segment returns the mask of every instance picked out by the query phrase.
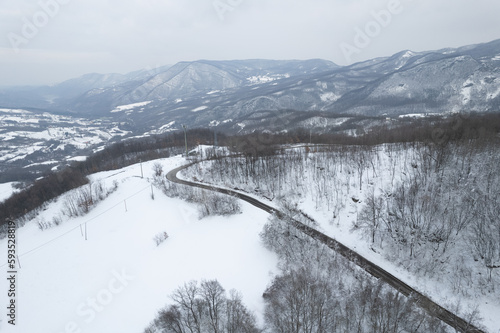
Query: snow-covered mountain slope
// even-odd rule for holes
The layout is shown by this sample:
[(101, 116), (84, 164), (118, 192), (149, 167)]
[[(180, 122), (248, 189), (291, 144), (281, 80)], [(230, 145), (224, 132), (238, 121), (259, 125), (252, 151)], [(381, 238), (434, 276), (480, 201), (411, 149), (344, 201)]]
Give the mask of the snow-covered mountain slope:
[(294, 61), (254, 60), (226, 61), (215, 61), (201, 60), (192, 62), (181, 62), (167, 69), (163, 69), (140, 80), (134, 79), (115, 86), (97, 87), (88, 91), (77, 98), (68, 100), (64, 107), (68, 110), (82, 112), (89, 114), (101, 114), (109, 112), (109, 108), (122, 104), (128, 104), (152, 100), (157, 100), (161, 106), (171, 103), (175, 104), (182, 100), (203, 97), (211, 93), (218, 92), (224, 94), (233, 93), (241, 88), (306, 74), (318, 73), (339, 67), (329, 61), (321, 60)]
[[(277, 259), (274, 254), (263, 248), (259, 239), (259, 233), (267, 219), (267, 214), (249, 205), (242, 204), (242, 214), (229, 217), (210, 217), (199, 220), (196, 206), (180, 200), (169, 198), (154, 188), (154, 201), (151, 196), (152, 165), (159, 162), (166, 171), (183, 164), (183, 158), (176, 157), (141, 164), (145, 178), (141, 178), (141, 165), (136, 165), (120, 170), (96, 174), (91, 177), (93, 181), (100, 181), (110, 188), (115, 181), (118, 185), (117, 190), (99, 204), (86, 216), (70, 219), (60, 214), (69, 193), (49, 205), (35, 221), (29, 222), (17, 231), (17, 251), (21, 266), (18, 270), (16, 327), (8, 324), (3, 313), (0, 332), (141, 332), (156, 315), (156, 311), (170, 302), (168, 297), (174, 289), (191, 280), (216, 279), (228, 290), (235, 289), (242, 293), (244, 303), (262, 320), (263, 301), (261, 296), (276, 270)], [(36, 222), (51, 222), (55, 216), (62, 219), (61, 225), (41, 231)], [(152, 238), (159, 232), (168, 232), (169, 238), (157, 247)], [(7, 253), (3, 250), (2, 271), (6, 271)], [(0, 284), (0, 290), (6, 291), (8, 281), (4, 278)], [(1, 303), (7, 304), (7, 292), (2, 292)], [(0, 248), (7, 249), (7, 242), (4, 238), (0, 243)]]
[(14, 192), (15, 190), (12, 186), (16, 183), (10, 182), (8, 183), (4, 183), (0, 184), (0, 202), (6, 199), (11, 196)]
[[(189, 127), (208, 127), (227, 132), (250, 132), (256, 129), (284, 130), (273, 118), (286, 120), (286, 130), (318, 123), (331, 124), (330, 118), (351, 116), (394, 118), (408, 114), (447, 114), (459, 112), (497, 112), (500, 108), (500, 39), (489, 43), (468, 46), (460, 48), (421, 52), (403, 51), (388, 57), (374, 59), (347, 66), (338, 66), (329, 61), (316, 59), (279, 61), (273, 60), (194, 61), (121, 75), (107, 75), (91, 74), (67, 81), (53, 87), (21, 88), (0, 90), (0, 107), (9, 108), (37, 107), (44, 110), (121, 123), (137, 135), (148, 133), (161, 133), (161, 127), (171, 123), (167, 130), (181, 130), (183, 124)], [(115, 112), (119, 106), (145, 104), (149, 104), (122, 112)], [(291, 117), (281, 112), (301, 113)]]
[[(180, 63), (143, 81), (130, 81), (117, 86), (91, 90), (66, 105), (67, 110), (96, 114), (107, 114), (118, 105), (152, 101), (143, 111), (125, 115), (113, 115), (124, 121), (132, 118), (136, 124), (149, 126), (151, 131), (157, 122), (167, 123), (174, 121), (192, 126), (207, 126), (214, 121), (222, 122), (232, 118), (220, 129), (237, 131), (241, 130), (240, 123), (251, 129), (253, 123), (246, 118), (261, 112), (278, 112), (284, 110), (304, 111), (303, 118), (307, 118), (307, 112), (318, 111), (336, 115), (385, 116), (397, 116), (410, 113), (445, 113), (464, 111), (497, 111), (500, 107), (500, 82), (498, 78), (500, 67), (500, 40), (489, 43), (454, 49), (423, 52), (402, 51), (390, 57), (375, 59), (343, 67), (321, 60), (299, 61), (277, 61), (259, 60), (237, 61), (201, 61)], [(269, 123), (269, 118), (263, 117), (261, 123)], [(204, 112), (191, 112), (200, 109)]]

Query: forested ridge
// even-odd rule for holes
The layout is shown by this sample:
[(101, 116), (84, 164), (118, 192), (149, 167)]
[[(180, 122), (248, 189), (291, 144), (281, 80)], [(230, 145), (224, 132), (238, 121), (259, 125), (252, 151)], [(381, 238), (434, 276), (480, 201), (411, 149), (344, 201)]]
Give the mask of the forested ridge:
[[(351, 146), (371, 146), (383, 143), (408, 142), (426, 142), (431, 145), (440, 146), (446, 145), (450, 142), (460, 142), (479, 138), (483, 140), (495, 138), (500, 129), (500, 115), (496, 114), (459, 115), (449, 118), (436, 118), (408, 120), (406, 124), (393, 128), (389, 126), (373, 128), (359, 136), (335, 133), (316, 134), (305, 129), (282, 133), (260, 132), (239, 136), (227, 136), (222, 133), (217, 133), (217, 145), (229, 147), (232, 151), (242, 153), (251, 158), (274, 154), (281, 144), (319, 144)], [(68, 191), (87, 183), (87, 175), (97, 172), (117, 169), (140, 162), (182, 153), (185, 145), (183, 132), (174, 132), (166, 135), (127, 140), (113, 144), (89, 156), (86, 161), (73, 163), (60, 171), (51, 172), (32, 183), (23, 184), (24, 188), (0, 204), (0, 227), (4, 226), (7, 219), (17, 220), (29, 213), (35, 212), (47, 202)], [(214, 144), (214, 132), (207, 129), (191, 129), (186, 134), (189, 149), (200, 144)]]

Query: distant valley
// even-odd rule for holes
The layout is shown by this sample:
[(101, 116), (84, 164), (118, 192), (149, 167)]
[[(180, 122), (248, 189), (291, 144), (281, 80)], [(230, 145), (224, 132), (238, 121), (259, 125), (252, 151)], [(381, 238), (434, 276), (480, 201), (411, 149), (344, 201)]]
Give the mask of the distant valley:
[(421, 52), (403, 51), (389, 57), (375, 59), (347, 66), (339, 66), (327, 60), (250, 60), (216, 61), (200, 60), (122, 74), (89, 74), (52, 86), (3, 88), (0, 92), (0, 168), (2, 172), (16, 168), (28, 168), (53, 161), (51, 168), (66, 163), (76, 156), (85, 155), (110, 141), (119, 140), (125, 137), (155, 135), (181, 130), (184, 124), (189, 128), (201, 127), (228, 133), (249, 133), (257, 130), (284, 131), (303, 129), (317, 133), (341, 132), (355, 135), (374, 126), (392, 126), (409, 116), (420, 117), (466, 112), (494, 112), (500, 110), (500, 39), (489, 43), (435, 51)]

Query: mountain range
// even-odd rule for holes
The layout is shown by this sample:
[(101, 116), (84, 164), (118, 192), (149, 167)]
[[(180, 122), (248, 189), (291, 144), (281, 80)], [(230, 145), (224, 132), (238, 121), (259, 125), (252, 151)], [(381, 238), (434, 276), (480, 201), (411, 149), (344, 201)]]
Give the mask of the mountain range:
[(489, 43), (424, 52), (403, 51), (389, 57), (378, 58), (346, 66), (339, 66), (327, 60), (249, 60), (215, 61), (203, 60), (188, 62), (125, 74), (88, 74), (53, 86), (0, 89), (0, 107), (34, 109), (80, 117), (100, 118), (104, 117), (125, 124), (136, 133), (159, 133), (181, 128), (183, 124), (192, 127), (210, 127), (233, 132), (250, 131), (259, 128), (287, 129), (291, 127), (327, 127), (340, 124), (352, 117), (396, 117), (409, 114), (442, 114), (469, 111), (487, 112), (500, 110), (500, 39)]

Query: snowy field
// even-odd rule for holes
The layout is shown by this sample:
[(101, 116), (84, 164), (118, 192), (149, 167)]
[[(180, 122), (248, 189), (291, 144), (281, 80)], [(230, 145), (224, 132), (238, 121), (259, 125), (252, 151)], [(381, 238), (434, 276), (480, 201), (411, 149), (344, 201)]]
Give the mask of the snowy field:
[(47, 113), (38, 113), (25, 110), (5, 109), (0, 109), (0, 163), (4, 164), (3, 168), (11, 170), (20, 167), (33, 167), (43, 165), (39, 163), (51, 160), (56, 160), (57, 165), (66, 161), (71, 161), (71, 157), (79, 150), (83, 150), (103, 144), (114, 138), (126, 136), (131, 133), (120, 129), (118, 124), (108, 120), (95, 120)]
[(12, 195), (15, 190), (12, 186), (14, 183), (12, 182), (8, 182), (10, 183), (6, 183), (0, 184), (0, 202), (6, 199)]
[[(267, 219), (267, 214), (248, 204), (242, 202), (242, 214), (230, 217), (211, 217), (199, 220), (196, 206), (177, 199), (168, 198), (158, 190), (154, 189), (154, 201), (151, 197), (151, 185), (147, 178), (152, 176), (153, 161), (142, 164), (144, 178), (140, 179), (141, 167), (136, 165), (121, 170), (101, 173), (91, 176), (94, 181), (101, 180), (109, 188), (116, 179), (119, 185), (117, 190), (84, 217), (66, 220), (60, 225), (41, 232), (36, 221), (51, 221), (54, 216), (60, 216), (65, 194), (42, 212), (35, 222), (30, 222), (17, 231), (17, 249), (21, 267), (18, 271), (17, 298), (17, 318), (15, 328), (7, 323), (5, 313), (1, 315), (0, 332), (93, 332), (142, 332), (159, 310), (170, 302), (168, 296), (176, 288), (191, 280), (217, 279), (226, 290), (235, 289), (242, 293), (245, 305), (256, 314), (261, 325), (263, 306), (262, 293), (276, 272), (277, 257), (262, 246), (258, 235)], [(166, 171), (182, 164), (184, 159), (174, 158), (159, 160)], [(7, 272), (6, 239), (0, 240), (3, 256), (1, 262), (3, 272)], [(166, 231), (170, 237), (157, 247), (153, 240), (155, 234)], [(2, 279), (0, 285), (2, 304), (7, 304), (7, 279)], [(88, 237), (85, 241), (85, 224)]]

